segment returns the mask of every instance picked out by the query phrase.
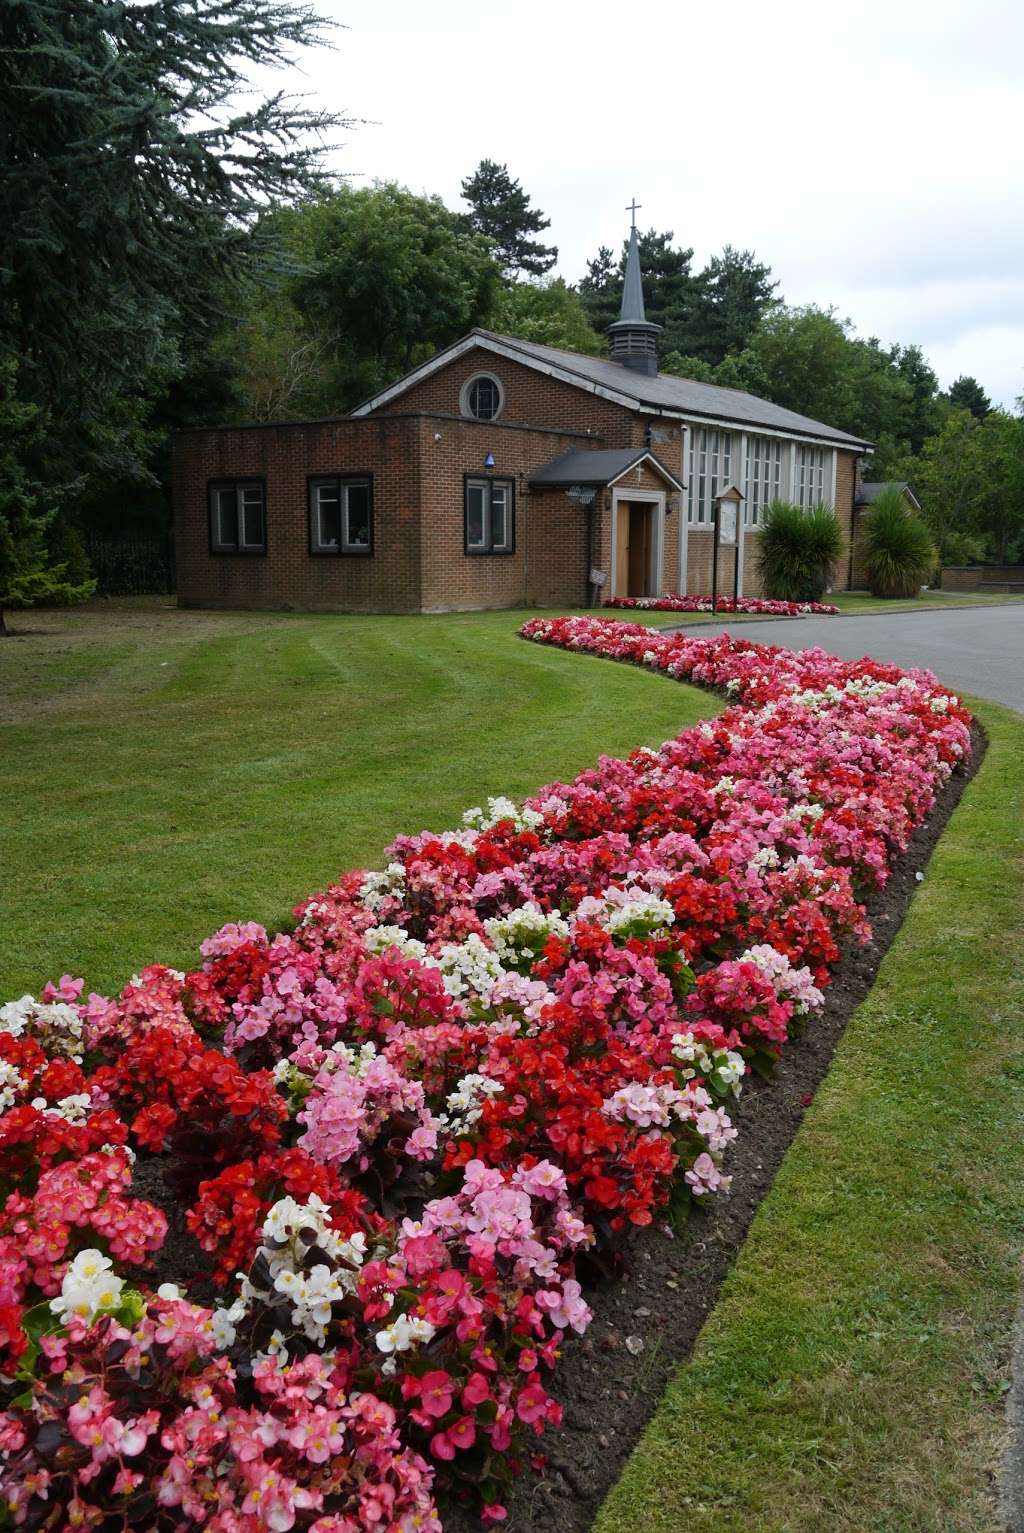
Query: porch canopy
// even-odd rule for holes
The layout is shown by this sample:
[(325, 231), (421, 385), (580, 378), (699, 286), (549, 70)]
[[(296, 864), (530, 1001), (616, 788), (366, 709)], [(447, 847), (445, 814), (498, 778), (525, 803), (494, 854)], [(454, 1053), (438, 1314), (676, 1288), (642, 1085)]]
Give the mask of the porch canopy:
[(540, 489), (566, 489), (578, 486), (609, 487), (617, 482), (628, 472), (646, 463), (674, 489), (681, 492), (683, 487), (678, 480), (648, 448), (570, 450), (532, 474), (529, 480), (530, 487)]

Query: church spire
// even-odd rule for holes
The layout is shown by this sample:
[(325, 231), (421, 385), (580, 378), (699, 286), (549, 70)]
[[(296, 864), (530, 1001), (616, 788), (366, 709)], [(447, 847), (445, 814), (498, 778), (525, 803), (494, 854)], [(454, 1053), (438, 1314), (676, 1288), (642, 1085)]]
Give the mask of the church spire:
[(653, 376), (657, 373), (656, 337), (661, 327), (646, 320), (635, 213), (638, 207), (634, 199), (629, 208), (632, 220), (625, 270), (623, 293), (619, 320), (608, 327), (610, 358), (633, 370)]

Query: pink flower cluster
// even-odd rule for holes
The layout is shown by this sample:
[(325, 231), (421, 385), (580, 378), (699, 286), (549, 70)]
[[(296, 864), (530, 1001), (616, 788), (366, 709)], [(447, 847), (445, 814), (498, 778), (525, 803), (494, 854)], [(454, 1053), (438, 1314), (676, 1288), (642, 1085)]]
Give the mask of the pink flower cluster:
[[(836, 605), (812, 601), (800, 602), (766, 598), (743, 597), (735, 598), (718, 595), (714, 610), (725, 614), (732, 613), (783, 616), (816, 615), (837, 615), (840, 609)], [(672, 593), (657, 597), (615, 597), (607, 599), (603, 605), (607, 608), (641, 610), (659, 610), (686, 613), (712, 613), (712, 596), (684, 596)]]
[[(869, 937), (864, 907), (970, 747), (968, 713), (927, 673), (724, 638), (698, 639), (598, 617), (528, 622), (525, 638), (651, 668), (725, 693), (727, 711), (669, 741), (545, 787), (523, 806), (492, 798), (451, 832), (398, 837), (380, 872), (352, 871), (296, 908), (296, 929), (270, 937), (258, 923), (231, 923), (202, 944), (200, 965), (186, 975), (154, 964), (109, 1001), (70, 979), (0, 1008), (0, 1170), (10, 1191), (0, 1215), (0, 1487), (15, 1525), (172, 1525), (230, 1533), (438, 1530), (438, 1498), (477, 1495), (486, 1521), (502, 1520), (501, 1485), (561, 1412), (548, 1383), (566, 1336), (587, 1329), (586, 1278), (620, 1269), (630, 1234), (662, 1214), (727, 1193), (732, 1101), (753, 1064), (766, 1070), (819, 1007), (843, 946)], [(164, 1242), (165, 1214), (130, 1193), (135, 1156), (157, 1171), (214, 1264), (215, 1307), (189, 1302), (172, 1286), (127, 1288), (112, 1263), (143, 1268)]]

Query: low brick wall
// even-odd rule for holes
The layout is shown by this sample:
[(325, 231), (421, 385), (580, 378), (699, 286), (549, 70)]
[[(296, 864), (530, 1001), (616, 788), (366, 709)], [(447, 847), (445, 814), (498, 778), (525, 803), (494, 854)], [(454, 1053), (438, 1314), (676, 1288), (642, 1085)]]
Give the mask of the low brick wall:
[(1024, 589), (1024, 566), (999, 566), (978, 565), (974, 566), (943, 566), (941, 573), (941, 588), (946, 591), (974, 592), (981, 590), (1004, 591), (1015, 588)]

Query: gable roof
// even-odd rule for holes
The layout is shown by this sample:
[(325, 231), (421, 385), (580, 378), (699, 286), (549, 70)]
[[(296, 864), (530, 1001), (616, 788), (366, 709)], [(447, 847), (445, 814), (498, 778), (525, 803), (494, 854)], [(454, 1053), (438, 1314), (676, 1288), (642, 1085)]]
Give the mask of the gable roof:
[(744, 392), (664, 374), (646, 375), (603, 357), (590, 356), (477, 328), (353, 410), (353, 416), (365, 416), (472, 349), (478, 348), (538, 370), (641, 413), (653, 413), (739, 427), (749, 426), (770, 432), (856, 449), (871, 449), (867, 441)]
[(894, 489), (901, 491), (907, 496), (917, 510), (921, 510), (921, 505), (910, 483), (906, 481), (881, 481), (877, 482), (863, 482), (854, 502), (858, 505), (872, 505), (883, 492)]
[(531, 487), (546, 488), (570, 487), (576, 485), (605, 487), (613, 484), (630, 470), (646, 462), (677, 491), (682, 491), (682, 485), (657, 457), (646, 448), (570, 450), (532, 474), (529, 481)]

